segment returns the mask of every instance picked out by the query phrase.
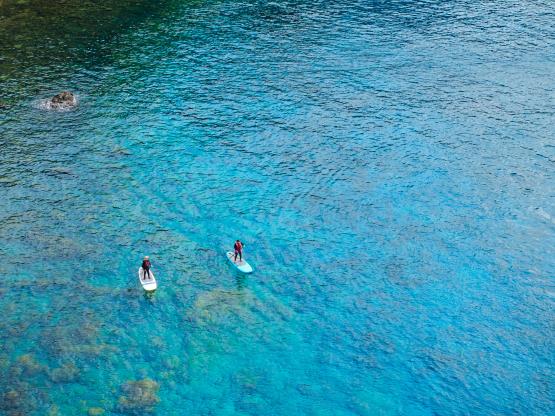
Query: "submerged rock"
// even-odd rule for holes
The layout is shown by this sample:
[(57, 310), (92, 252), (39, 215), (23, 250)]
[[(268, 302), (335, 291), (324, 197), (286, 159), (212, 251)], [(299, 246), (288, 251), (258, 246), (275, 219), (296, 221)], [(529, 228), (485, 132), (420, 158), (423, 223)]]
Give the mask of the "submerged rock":
[[(44, 394), (38, 393), (28, 383), (20, 382), (16, 382), (15, 384), (8, 386), (4, 384), (6, 390), (0, 393), (0, 415), (27, 415), (32, 414), (37, 407), (37, 402), (45, 399)], [(6, 381), (3, 378), (2, 381)]]
[(168, 369), (170, 370), (174, 370), (180, 367), (181, 362), (180, 358), (174, 355), (170, 356), (172, 357), (166, 358), (163, 362), (164, 366)]
[(35, 357), (31, 354), (24, 354), (18, 358), (16, 365), (20, 370), (23, 375), (28, 376), (34, 376), (46, 370), (46, 367), (36, 361)]
[(54, 405), (51, 405), (48, 411), (47, 416), (61, 416), (60, 411), (59, 413), (59, 408), (56, 404), (52, 404)]
[[(101, 355), (104, 351), (113, 349), (111, 346), (98, 342), (98, 326), (85, 322), (76, 322), (75, 326), (68, 326), (43, 329), (39, 343), (43, 349), (53, 356), (67, 360), (71, 360), (75, 357), (81, 355), (86, 355), (95, 357)], [(91, 320), (93, 315), (88, 315)]]
[(69, 363), (61, 366), (61, 367), (54, 369), (48, 373), (51, 380), (56, 383), (72, 382), (77, 380), (79, 377), (79, 370), (73, 363)]
[(21, 394), (16, 390), (11, 389), (3, 393), (0, 397), (0, 409), (3, 410), (17, 409), (19, 406), (22, 399)]
[(104, 414), (105, 412), (105, 410), (103, 408), (99, 407), (93, 407), (88, 409), (88, 415), (91, 416), (99, 416)]
[(120, 412), (131, 414), (140, 415), (154, 412), (154, 407), (161, 401), (157, 395), (159, 388), (159, 384), (155, 381), (146, 377), (145, 379), (136, 381), (127, 381), (122, 387), (123, 394), (118, 401), (118, 407)]

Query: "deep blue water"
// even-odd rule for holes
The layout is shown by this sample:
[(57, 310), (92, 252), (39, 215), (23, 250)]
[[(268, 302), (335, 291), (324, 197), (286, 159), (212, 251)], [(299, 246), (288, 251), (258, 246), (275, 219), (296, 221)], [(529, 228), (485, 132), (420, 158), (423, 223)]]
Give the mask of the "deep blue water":
[[(4, 49), (0, 94), (7, 104), (0, 112), (0, 256), (0, 341), (0, 415), (80, 415), (100, 406), (106, 414), (217, 415), (549, 415), (555, 413), (555, 9), (552, 1), (431, 1), (241, 2), (227, 1), (163, 2), (156, 14), (121, 16), (122, 29), (101, 38), (44, 40), (44, 44), (14, 42)], [(250, 276), (236, 275), (223, 255), (237, 237), (246, 243), (246, 256), (256, 271)], [(135, 274), (144, 254), (150, 254), (160, 287), (152, 297), (144, 295)], [(46, 111), (39, 101), (67, 88), (79, 94), (79, 106), (73, 111)], [(127, 383), (145, 379), (153, 389), (146, 392)]]

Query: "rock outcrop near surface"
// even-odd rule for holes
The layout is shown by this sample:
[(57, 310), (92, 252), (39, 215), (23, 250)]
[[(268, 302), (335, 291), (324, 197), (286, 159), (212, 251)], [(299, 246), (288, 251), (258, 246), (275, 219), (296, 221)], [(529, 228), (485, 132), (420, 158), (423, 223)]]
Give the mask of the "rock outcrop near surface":
[(56, 95), (50, 99), (50, 108), (58, 108), (60, 109), (74, 107), (77, 103), (77, 98), (73, 93), (68, 91), (64, 91)]

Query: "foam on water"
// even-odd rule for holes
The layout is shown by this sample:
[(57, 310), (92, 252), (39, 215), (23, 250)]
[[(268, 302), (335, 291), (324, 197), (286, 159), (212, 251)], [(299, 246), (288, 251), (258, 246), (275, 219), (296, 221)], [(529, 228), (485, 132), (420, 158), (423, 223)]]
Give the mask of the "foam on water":
[(76, 93), (74, 96), (76, 102), (70, 105), (62, 103), (53, 106), (51, 98), (46, 99), (42, 99), (34, 100), (31, 105), (37, 109), (53, 111), (70, 111), (75, 109), (79, 103), (79, 97)]

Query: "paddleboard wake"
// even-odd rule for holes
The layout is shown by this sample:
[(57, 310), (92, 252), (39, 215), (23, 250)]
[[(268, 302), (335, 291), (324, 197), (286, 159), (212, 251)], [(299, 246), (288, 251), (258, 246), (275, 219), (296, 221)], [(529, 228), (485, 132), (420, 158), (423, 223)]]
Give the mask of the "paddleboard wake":
[(235, 255), (234, 252), (228, 251), (226, 254), (228, 259), (237, 269), (243, 273), (251, 273), (253, 272), (253, 268), (244, 259), (240, 261), (238, 256), (237, 261), (234, 260)]
[(138, 273), (140, 282), (142, 286), (145, 291), (153, 291), (157, 289), (157, 283), (154, 275), (151, 269), (149, 274), (150, 275), (145, 277), (145, 272), (142, 267), (140, 267)]

